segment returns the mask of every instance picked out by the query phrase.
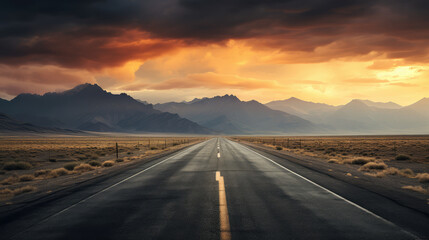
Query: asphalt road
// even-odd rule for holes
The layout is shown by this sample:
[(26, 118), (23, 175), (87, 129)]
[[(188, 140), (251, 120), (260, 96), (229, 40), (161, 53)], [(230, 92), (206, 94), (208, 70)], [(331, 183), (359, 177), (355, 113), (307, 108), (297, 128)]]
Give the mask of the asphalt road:
[(265, 156), (240, 144), (221, 138), (214, 138), (183, 150), (170, 156), (145, 164), (100, 183), (85, 188), (30, 210), (25, 214), (0, 226), (0, 235), (2, 239), (188, 239), (358, 239), (416, 239), (416, 236), (385, 219), (321, 186)]

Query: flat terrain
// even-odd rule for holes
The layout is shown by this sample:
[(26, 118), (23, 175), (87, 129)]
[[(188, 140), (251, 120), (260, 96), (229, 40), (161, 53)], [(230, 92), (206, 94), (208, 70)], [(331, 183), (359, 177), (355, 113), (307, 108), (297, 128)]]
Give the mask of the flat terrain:
[(412, 239), (429, 236), (429, 219), (427, 214), (409, 208), (376, 193), (307, 168), (288, 160), (224, 138), (213, 138), (170, 155), (140, 165), (104, 180), (80, 188), (46, 202), (41, 201), (35, 206), (30, 204), (18, 214), (9, 214), (3, 211), (0, 221), (0, 234), (3, 239), (290, 239)]
[(0, 137), (0, 205), (14, 203), (28, 193), (52, 191), (61, 186), (71, 185), (91, 177), (87, 175), (102, 175), (106, 170), (146, 159), (153, 156), (184, 147), (205, 139), (200, 137), (149, 137), (127, 136), (118, 137), (106, 136), (99, 136), (25, 137)]
[(234, 140), (245, 142), (273, 149), (281, 153), (314, 162), (323, 163), (327, 163), (332, 168), (341, 168), (349, 171), (349, 176), (360, 175), (370, 176), (374, 178), (373, 181), (378, 181), (381, 179), (389, 185), (426, 195), (426, 200), (429, 196), (429, 136), (417, 136), (354, 136), (320, 137), (233, 137)]

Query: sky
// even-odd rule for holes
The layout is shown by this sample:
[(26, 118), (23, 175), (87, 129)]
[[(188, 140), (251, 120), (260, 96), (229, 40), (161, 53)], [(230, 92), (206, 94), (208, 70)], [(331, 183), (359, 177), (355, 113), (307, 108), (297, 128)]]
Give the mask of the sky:
[(262, 103), (295, 97), (310, 101), (340, 105), (357, 98), (383, 102), (392, 101), (406, 106), (429, 95), (429, 0), (285, 0), (281, 1), (188, 0), (77, 0), (73, 1), (33, 0), (6, 0), (0, 2), (0, 98), (10, 99), (21, 93), (43, 93), (69, 89), (81, 83), (97, 83), (106, 90), (116, 93), (125, 92), (134, 97), (151, 103), (190, 100), (196, 97), (211, 97), (216, 95), (233, 94), (244, 100), (258, 100)]

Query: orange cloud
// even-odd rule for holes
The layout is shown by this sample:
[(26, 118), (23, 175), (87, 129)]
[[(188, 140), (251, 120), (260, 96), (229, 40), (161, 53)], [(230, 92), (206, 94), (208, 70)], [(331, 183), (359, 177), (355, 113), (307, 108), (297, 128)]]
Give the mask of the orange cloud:
[(158, 83), (150, 83), (127, 85), (122, 89), (129, 89), (140, 90), (144, 89), (159, 90), (178, 89), (189, 88), (201, 88), (220, 89), (224, 88), (241, 89), (251, 90), (255, 89), (268, 88), (273, 88), (280, 87), (280, 85), (274, 81), (266, 80), (262, 80), (251, 78), (247, 78), (235, 75), (220, 74), (212, 72), (207, 72), (205, 73), (200, 73), (190, 74), (185, 77), (169, 79)]

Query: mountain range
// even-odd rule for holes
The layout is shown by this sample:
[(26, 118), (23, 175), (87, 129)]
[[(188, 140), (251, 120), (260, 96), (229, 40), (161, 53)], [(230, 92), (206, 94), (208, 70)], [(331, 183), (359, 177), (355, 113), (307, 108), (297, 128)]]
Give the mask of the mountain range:
[(362, 134), (398, 134), (407, 133), (414, 134), (429, 133), (429, 98), (425, 98), (414, 104), (404, 107), (392, 102), (385, 103), (356, 99), (345, 105), (335, 106), (319, 103), (308, 102), (295, 98), (290, 98), (285, 100), (269, 102), (265, 105), (273, 109), (292, 113), (314, 123), (324, 127), (327, 133)]
[(136, 100), (124, 93), (117, 95), (107, 92), (97, 85), (87, 84), (82, 84), (70, 90), (58, 93), (47, 93), (43, 95), (29, 94), (21, 94), (10, 101), (2, 102), (0, 106), (0, 111), (19, 121), (30, 123), (43, 127), (52, 127), (104, 132), (106, 131), (127, 132), (160, 132), (185, 133), (208, 134), (213, 132), (187, 119), (182, 118), (175, 114), (163, 112), (153, 109), (152, 105), (147, 105)]
[(137, 100), (126, 94), (111, 94), (95, 84), (83, 84), (64, 92), (48, 93), (43, 95), (29, 94), (21, 94), (9, 101), (0, 98), (0, 132), (11, 132), (15, 131), (28, 132), (57, 132), (77, 131), (160, 133), (209, 134), (268, 134), (272, 135), (293, 134), (420, 134), (429, 133), (429, 98), (425, 98), (409, 106), (401, 106), (392, 102), (383, 103), (356, 99), (344, 105), (337, 106), (321, 103), (315, 103), (293, 98), (262, 104), (254, 100), (250, 101), (242, 101), (233, 95), (216, 96), (211, 98), (197, 98), (191, 101), (162, 103), (153, 105), (141, 100)]
[(166, 112), (176, 113), (184, 117), (196, 122), (201, 125), (223, 133), (232, 134), (274, 134), (297, 133), (309, 133), (317, 130), (316, 126), (309, 121), (295, 115), (280, 111), (274, 110), (256, 101), (242, 101), (233, 95), (225, 95), (211, 98), (195, 99), (189, 102), (183, 102), (179, 103), (175, 102), (154, 105), (154, 108)]

